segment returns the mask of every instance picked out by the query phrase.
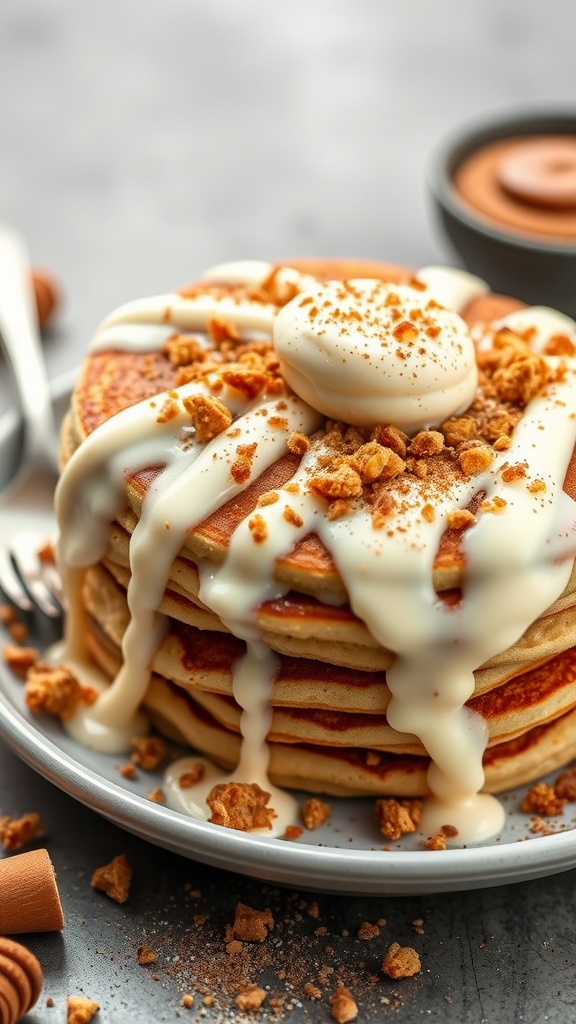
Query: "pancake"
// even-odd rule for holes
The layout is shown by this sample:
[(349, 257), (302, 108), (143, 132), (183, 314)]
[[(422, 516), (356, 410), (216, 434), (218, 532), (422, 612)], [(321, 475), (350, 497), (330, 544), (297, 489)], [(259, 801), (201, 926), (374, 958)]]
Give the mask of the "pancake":
[(488, 794), (531, 780), (576, 755), (576, 631), (574, 403), (576, 399), (576, 328), (566, 317), (493, 294), (476, 277), (444, 268), (409, 269), (346, 261), (292, 261), (276, 266), (253, 263), (220, 266), (181, 291), (127, 304), (108, 317), (97, 331), (85, 361), (62, 433), (63, 476), (56, 496), (61, 535), (59, 557), (70, 603), (65, 648), (70, 663), (86, 665), (88, 653), (112, 684), (84, 714), (120, 744), (141, 705), (159, 730), (203, 753), (241, 782), (268, 790), (275, 811), (283, 801), (276, 787), (290, 785), (312, 792), (424, 796), (426, 830), (455, 821), (461, 842), (471, 833), (463, 812), (486, 821), (484, 837), (498, 829), (502, 809)]

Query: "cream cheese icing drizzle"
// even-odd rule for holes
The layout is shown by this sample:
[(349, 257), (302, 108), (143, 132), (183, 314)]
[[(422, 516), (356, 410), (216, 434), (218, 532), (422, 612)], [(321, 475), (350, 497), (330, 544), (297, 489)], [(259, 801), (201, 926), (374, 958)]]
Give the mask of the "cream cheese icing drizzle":
[[(204, 792), (220, 778), (257, 783), (271, 793), (279, 833), (295, 811), (267, 779), (268, 690), (277, 668), (276, 658), (261, 640), (255, 613), (263, 601), (282, 596), (284, 589), (274, 578), (274, 563), (301, 538), (315, 531), (333, 556), (355, 612), (378, 642), (397, 655), (386, 677), (393, 697), (385, 714), (396, 731), (419, 737), (432, 760), (423, 828), (430, 833), (449, 823), (459, 828), (458, 842), (481, 841), (500, 829), (503, 813), (498, 801), (481, 792), (486, 733), (483, 721), (464, 706), (474, 687), (473, 670), (517, 640), (527, 628), (561, 594), (568, 580), (576, 547), (574, 504), (561, 489), (576, 437), (576, 368), (569, 359), (564, 373), (528, 405), (507, 451), (498, 453), (485, 471), (469, 479), (456, 478), (435, 496), (433, 518), (421, 517), (421, 493), (415, 480), (404, 487), (402, 508), (388, 516), (386, 529), (374, 529), (368, 512), (357, 503), (349, 513), (331, 521), (320, 498), (308, 485), (322, 451), (312, 444), (290, 482), (257, 510), (260, 526), (256, 540), (251, 515), (234, 530), (224, 564), (199, 563), (200, 601), (217, 614), (226, 628), (246, 642), (246, 654), (234, 668), (234, 695), (242, 710), (242, 754), (236, 770), (228, 777), (209, 774), (203, 791), (196, 788), (188, 800), (177, 788), (178, 765), (171, 768), (168, 787), (178, 807), (206, 815)], [(245, 399), (229, 387), (217, 393), (233, 417), (233, 428), (200, 445), (187, 430), (186, 398), (211, 394), (210, 384), (187, 384), (170, 392), (177, 411), (166, 423), (158, 419), (159, 400), (141, 402), (107, 421), (86, 439), (68, 463), (58, 489), (57, 506), (61, 532), (59, 557), (71, 599), (65, 644), (76, 664), (83, 656), (81, 603), (76, 597), (83, 569), (99, 560), (105, 553), (109, 524), (121, 507), (125, 478), (152, 464), (161, 468), (146, 495), (130, 546), (129, 623), (124, 639), (122, 669), (112, 685), (82, 717), (97, 724), (96, 735), (73, 719), (71, 727), (94, 745), (125, 741), (147, 687), (151, 657), (168, 624), (158, 609), (175, 558), (191, 528), (247, 485), (231, 478), (230, 467), (239, 444), (256, 443), (249, 479), (255, 479), (284, 452), (293, 430), (309, 435), (321, 426), (319, 390), (346, 393), (345, 404), (329, 414), (362, 423), (341, 410), (357, 409), (349, 382), (354, 378), (372, 422), (390, 421), (413, 430), (467, 408), (476, 387), (476, 363), (468, 364), (473, 342), (458, 315), (436, 304), (449, 301), (456, 310), (487, 287), (471, 276), (437, 267), (419, 272), (422, 289), (360, 281), (319, 286), (291, 271), (299, 293), (284, 309), (205, 294), (186, 299), (172, 294), (125, 305), (103, 323), (92, 347), (155, 348), (173, 329), (205, 332), (210, 315), (226, 316), (240, 331), (273, 334), (285, 365), (302, 342), (301, 312), (322, 296), (367, 320), (376, 303), (378, 326), (350, 339), (336, 331), (336, 345), (347, 342), (346, 360), (326, 368), (327, 352), (306, 365), (307, 381), (302, 389), (300, 371), (285, 373), (299, 395)], [(500, 514), (484, 514), (463, 537), (467, 568), (462, 600), (455, 609), (447, 607), (433, 589), (432, 566), (450, 511), (465, 507), (478, 492), (506, 498)], [(390, 390), (381, 413), (382, 391), (374, 397), (373, 378), (387, 375), (391, 352), (381, 350), (382, 335), (391, 336), (397, 323), (418, 321), (413, 310), (425, 310), (430, 317), (427, 344), (448, 337), (448, 356), (433, 345), (432, 370), (419, 352), (416, 390), (388, 377), (376, 387)], [(573, 321), (533, 308), (504, 319), (499, 326), (534, 330), (534, 347), (541, 351), (550, 334), (575, 330)], [(205, 274), (206, 280), (257, 283), (271, 270), (266, 264), (224, 265)], [(504, 481), (504, 467), (524, 462), (545, 487), (531, 491), (524, 480)], [(358, 351), (368, 353), (369, 375), (361, 365), (356, 380), (348, 362)], [(382, 309), (401, 308), (400, 318), (383, 325)], [(554, 446), (542, 445), (542, 427), (554, 437)]]

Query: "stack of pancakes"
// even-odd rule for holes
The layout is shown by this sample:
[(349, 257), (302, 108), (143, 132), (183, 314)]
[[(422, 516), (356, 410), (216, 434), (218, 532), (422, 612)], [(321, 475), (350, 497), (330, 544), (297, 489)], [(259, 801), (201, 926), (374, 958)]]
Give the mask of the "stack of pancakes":
[[(272, 713), (268, 737), (271, 781), (313, 792), (415, 796), (427, 793), (428, 754), (416, 737), (396, 732), (385, 719), (389, 694), (385, 676), (395, 654), (379, 645), (348, 604), (346, 588), (332, 556), (315, 533), (308, 535), (276, 561), (274, 573), (284, 594), (263, 602), (254, 615), (261, 638), (279, 658), (269, 697)], [(235, 527), (255, 511), (259, 497), (290, 482), (299, 464), (298, 453), (288, 452), (232, 499), (190, 528), (179, 555), (175, 558), (159, 611), (168, 617), (166, 631), (152, 658), (150, 682), (143, 705), (158, 730), (230, 769), (237, 763), (241, 744), (240, 711), (232, 692), (233, 672), (246, 647), (199, 598), (198, 562), (222, 565)], [(475, 671), (475, 692), (467, 704), (487, 722), (488, 744), (484, 757), (487, 790), (495, 792), (530, 780), (566, 763), (576, 752), (576, 576), (573, 572), (565, 592), (514, 644)], [(182, 363), (174, 364), (166, 344), (147, 351), (111, 343), (95, 345), (87, 356), (63, 430), (62, 449), (64, 463), (95, 429), (128, 406), (171, 390), (182, 381)], [(87, 646), (93, 658), (112, 680), (120, 667), (122, 637), (129, 619), (126, 591), (130, 577), (130, 538), (159, 469), (152, 464), (127, 478), (124, 505), (110, 525), (107, 552), (85, 575), (81, 598), (86, 612)], [(434, 561), (433, 580), (439, 600), (457, 604), (466, 572), (466, 560), (457, 530), (446, 529)], [(388, 265), (290, 260), (289, 266), (320, 279), (369, 277), (394, 282), (410, 281), (411, 273)], [(460, 313), (468, 323), (490, 323), (523, 304), (486, 293), (473, 299)], [(567, 494), (576, 499), (576, 465), (573, 458), (565, 483)], [(214, 293), (216, 286), (213, 279), (197, 283), (184, 294)], [(217, 293), (236, 295), (237, 283), (220, 281)], [(433, 454), (426, 461), (428, 481), (438, 465)], [(253, 289), (251, 302), (271, 301)], [(269, 341), (258, 334), (258, 343), (265, 348)]]

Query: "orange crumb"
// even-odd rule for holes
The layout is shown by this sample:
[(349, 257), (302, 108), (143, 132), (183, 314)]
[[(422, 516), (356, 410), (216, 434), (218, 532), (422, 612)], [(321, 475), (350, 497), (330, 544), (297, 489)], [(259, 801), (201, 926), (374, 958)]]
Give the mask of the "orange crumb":
[(293, 431), (287, 439), (287, 448), (291, 453), (302, 457), (308, 450), (310, 446), (310, 440), (306, 435), (299, 431)]
[(507, 483), (515, 482), (517, 480), (523, 479), (527, 476), (528, 464), (525, 462), (506, 466), (502, 469), (501, 476), (502, 480)]
[(8, 631), (14, 643), (22, 645), (28, 637), (28, 627), (23, 621), (16, 621), (8, 626)]
[(357, 933), (359, 938), (366, 940), (370, 940), (379, 936), (380, 934), (380, 929), (378, 925), (365, 921), (360, 926)]
[(133, 779), (137, 778), (137, 773), (133, 763), (127, 763), (119, 767), (119, 774), (124, 778), (129, 779)]
[(99, 1003), (84, 997), (75, 997), (69, 996), (67, 1002), (67, 1024), (88, 1024), (93, 1018), (100, 1008)]
[(420, 431), (413, 437), (408, 449), (409, 454), (418, 457), (437, 455), (442, 452), (445, 444), (445, 436), (439, 431), (426, 429)]
[(92, 876), (91, 883), (92, 887), (107, 894), (114, 902), (123, 903), (128, 899), (132, 871), (127, 858), (124, 854), (113, 859), (110, 863), (95, 870)]
[(331, 805), (315, 797), (311, 797), (301, 806), (301, 817), (307, 829), (312, 830), (317, 828), (326, 822), (330, 816), (331, 812)]
[(13, 852), (20, 849), (34, 839), (44, 834), (43, 826), (40, 815), (34, 812), (30, 812), (17, 819), (6, 816), (0, 817), (0, 841), (6, 850)]
[(158, 804), (163, 804), (165, 800), (165, 795), (163, 790), (160, 786), (147, 793), (146, 798), (151, 801)]
[(266, 991), (254, 984), (249, 985), (235, 997), (235, 1004), (241, 1011), (251, 1011), (259, 1009), (266, 998)]
[(186, 1008), (191, 1008), (194, 1004), (194, 999), (193, 995), (186, 993), (182, 998), (181, 1005)]
[(7, 626), (16, 621), (17, 615), (15, 609), (11, 606), (3, 603), (0, 607), (0, 624)]
[(37, 649), (33, 647), (24, 647), (14, 644), (5, 644), (2, 649), (2, 654), (5, 662), (13, 673), (21, 678), (26, 678), (27, 673), (30, 668), (37, 663), (39, 657), (39, 653)]
[(167, 756), (168, 750), (166, 743), (161, 738), (153, 736), (134, 736), (131, 740), (132, 753), (131, 756), (131, 761), (136, 765), (147, 771), (152, 771), (158, 767)]
[(81, 698), (81, 686), (75, 675), (65, 666), (50, 666), (37, 661), (28, 671), (25, 689), (25, 702), (32, 712), (50, 714), (65, 720), (69, 719), (73, 714)]
[(256, 783), (252, 784), (232, 782), (216, 785), (207, 796), (207, 802), (211, 811), (210, 822), (229, 827), (237, 830), (248, 831), (259, 828), (271, 829), (276, 813), (273, 809), (266, 806), (271, 794), (263, 790)]
[(274, 927), (274, 919), (269, 908), (262, 910), (255, 909), (242, 903), (238, 903), (235, 910), (235, 918), (232, 927), (232, 934), (240, 941), (263, 942)]
[(411, 947), (402, 947), (399, 943), (395, 942), (389, 946), (384, 958), (381, 969), (384, 974), (393, 979), (398, 979), (413, 976), (421, 971), (421, 963), (420, 958), (416, 950)]
[(556, 796), (567, 801), (572, 802), (576, 800), (576, 769), (572, 768), (560, 774), (556, 779), (554, 783), (554, 789)]
[(530, 813), (535, 813), (539, 815), (552, 816), (561, 814), (567, 801), (565, 798), (559, 796), (555, 787), (544, 782), (540, 782), (531, 787), (521, 803), (521, 810)]
[(202, 444), (211, 440), (231, 425), (232, 421), (232, 415), (223, 403), (216, 397), (197, 394), (184, 398), (182, 404), (190, 416), (191, 424), (195, 429), (197, 441)]
[(250, 444), (238, 445), (236, 452), (236, 456), (230, 467), (230, 474), (235, 482), (238, 484), (244, 483), (249, 479), (252, 465), (258, 446), (256, 441)]
[(304, 831), (302, 827), (293, 825), (288, 825), (286, 828), (282, 838), (286, 840), (294, 841), (298, 839), (303, 835)]
[(146, 945), (143, 945), (138, 948), (137, 955), (137, 960), (140, 965), (145, 965), (157, 962), (158, 958), (157, 954), (152, 949)]
[(491, 448), (487, 445), (478, 444), (468, 448), (463, 449), (458, 456), (458, 461), (462, 470), (466, 476), (471, 476), (482, 472), (488, 468), (494, 459), (494, 454)]
[(330, 998), (331, 1016), (338, 1024), (345, 1024), (356, 1019), (358, 1012), (358, 1007), (350, 991), (344, 985), (339, 985)]
[(309, 999), (315, 1001), (320, 999), (322, 995), (322, 990), (315, 985), (311, 982), (306, 982), (303, 988), (304, 995)]
[(266, 521), (262, 515), (256, 512), (248, 521), (248, 527), (255, 543), (264, 543), (268, 538), (268, 527)]
[(381, 833), (389, 840), (397, 840), (403, 835), (416, 831), (420, 816), (421, 804), (418, 800), (405, 800), (399, 801), (392, 798), (383, 798), (376, 801), (375, 810), (376, 820)]
[(156, 417), (156, 422), (160, 424), (163, 423), (168, 422), (178, 416), (180, 409), (178, 402), (171, 397), (169, 395), (164, 401)]
[(178, 779), (178, 784), (181, 789), (186, 789), (191, 788), (203, 779), (205, 774), (205, 766), (203, 762), (199, 761), (193, 763), (191, 767), (185, 772), (180, 775)]
[(436, 851), (447, 850), (446, 837), (444, 834), (440, 833), (427, 838), (424, 844), (426, 850)]
[(469, 509), (458, 509), (448, 513), (447, 519), (448, 527), (459, 532), (461, 532), (472, 526), (477, 521), (475, 516)]

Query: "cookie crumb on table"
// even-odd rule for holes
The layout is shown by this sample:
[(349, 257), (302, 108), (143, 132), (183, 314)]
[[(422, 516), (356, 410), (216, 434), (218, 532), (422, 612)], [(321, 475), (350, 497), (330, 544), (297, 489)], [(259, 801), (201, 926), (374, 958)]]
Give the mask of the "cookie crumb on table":
[(331, 1012), (331, 1017), (339, 1024), (345, 1024), (356, 1019), (358, 1012), (358, 1007), (349, 990), (344, 986), (340, 985), (336, 989), (334, 993), (330, 998)]
[(67, 1003), (67, 1024), (88, 1024), (93, 1018), (100, 1008), (98, 1003), (85, 997), (69, 997)]
[(146, 945), (141, 945), (137, 951), (137, 960), (140, 965), (145, 965), (157, 962), (158, 958), (157, 954), (152, 949)]
[(243, 1011), (250, 1011), (259, 1009), (266, 998), (267, 993), (264, 989), (254, 984), (249, 985), (235, 997), (235, 1004), (237, 1008)]
[(269, 908), (261, 911), (250, 907), (242, 903), (238, 903), (235, 912), (235, 918), (232, 927), (232, 936), (241, 941), (256, 942), (263, 942), (274, 927), (275, 921)]
[(12, 852), (20, 849), (34, 839), (45, 834), (39, 813), (31, 812), (15, 819), (7, 815), (0, 817), (0, 841), (6, 850)]
[(92, 875), (91, 886), (96, 889), (103, 892), (116, 902), (123, 903), (128, 899), (132, 871), (126, 855), (119, 855), (108, 864), (96, 869)]
[(416, 950), (411, 947), (403, 947), (398, 943), (394, 942), (389, 947), (385, 955), (381, 968), (382, 972), (392, 979), (398, 979), (413, 976), (421, 971), (421, 963), (420, 958)]

